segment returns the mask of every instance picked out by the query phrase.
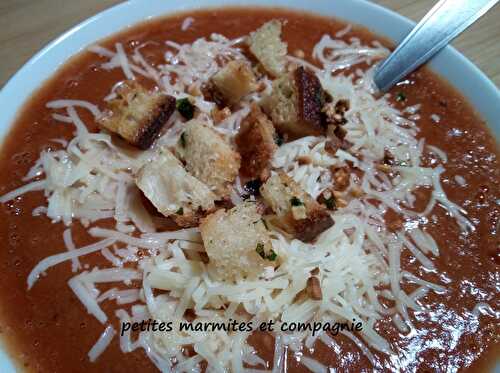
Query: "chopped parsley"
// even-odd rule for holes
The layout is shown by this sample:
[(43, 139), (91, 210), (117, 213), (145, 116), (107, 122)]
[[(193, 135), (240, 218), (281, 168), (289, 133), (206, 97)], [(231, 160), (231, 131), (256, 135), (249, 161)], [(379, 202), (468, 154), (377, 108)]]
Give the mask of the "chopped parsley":
[(183, 207), (180, 207), (176, 212), (177, 215), (183, 215)]
[(284, 143), (284, 139), (281, 135), (277, 134), (276, 133), (275, 140), (274, 138), (276, 145), (280, 146)]
[(186, 146), (186, 136), (185, 132), (183, 132), (180, 137), (180, 143), (183, 148), (187, 147)]
[(324, 200), (324, 203), (328, 209), (333, 210), (335, 210), (337, 208), (335, 199), (333, 196), (329, 198)]
[(396, 101), (401, 102), (406, 100), (406, 96), (403, 92), (399, 92), (396, 97)]
[(264, 249), (264, 244), (262, 243), (258, 243), (256, 247), (256, 251), (264, 260), (266, 257), (266, 255)]
[(269, 253), (266, 258), (267, 259), (271, 261), (275, 261), (277, 258), (277, 253), (273, 250), (271, 249), (270, 255)]
[(304, 204), (300, 199), (294, 196), (290, 200), (291, 205), (294, 206), (303, 206)]
[(188, 98), (181, 98), (183, 99), (178, 99), (176, 102), (176, 108), (178, 111), (185, 119), (190, 120), (194, 117), (194, 111), (195, 107), (191, 103)]

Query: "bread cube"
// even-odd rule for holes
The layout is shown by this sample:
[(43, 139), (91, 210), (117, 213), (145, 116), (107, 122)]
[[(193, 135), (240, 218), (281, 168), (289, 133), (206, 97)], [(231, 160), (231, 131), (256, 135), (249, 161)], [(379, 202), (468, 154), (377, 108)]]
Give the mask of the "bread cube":
[(279, 20), (273, 20), (266, 23), (257, 30), (250, 34), (249, 43), (249, 48), (251, 52), (260, 63), (267, 73), (273, 77), (277, 77), (284, 73), (287, 51), (287, 44), (281, 40), (282, 24)]
[(136, 184), (146, 197), (156, 208), (160, 213), (167, 217), (171, 216), (180, 226), (192, 226), (197, 225), (200, 217), (206, 212), (211, 211), (214, 207), (215, 194), (203, 183), (188, 173), (178, 159), (166, 148), (160, 148), (155, 158), (143, 166), (138, 172), (136, 178)]
[(209, 258), (209, 264), (212, 268), (215, 275), (219, 280), (234, 281), (245, 279), (255, 279), (261, 274), (265, 266), (274, 266), (277, 262), (277, 255), (273, 250), (268, 232), (255, 203), (246, 202), (227, 211), (219, 210), (203, 219), (200, 226), (200, 230), (204, 245)]
[(326, 131), (325, 125), (322, 120), (322, 109), (324, 102), (324, 92), (320, 82), (314, 73), (302, 67), (298, 68), (274, 81), (271, 95), (262, 98), (262, 106), (264, 110), (270, 117), (278, 132), (287, 134), (292, 138), (298, 138), (311, 135), (315, 136), (324, 135)]
[(176, 147), (176, 151), (178, 155), (185, 163), (187, 171), (192, 175), (207, 185), (214, 194), (220, 199), (226, 197), (230, 194), (232, 184), (238, 175), (240, 166), (240, 155), (232, 149), (227, 140), (213, 128), (197, 120), (193, 120), (186, 123), (185, 128)]
[(270, 166), (273, 155), (277, 148), (275, 141), (276, 135), (274, 127), (272, 123), (257, 105), (253, 105), (250, 114), (243, 120), (235, 140), (242, 159), (241, 163), (242, 165), (241, 171), (246, 176), (253, 179), (259, 178), (264, 181), (270, 176)]
[(116, 91), (117, 97), (109, 102), (109, 108), (106, 113), (99, 121), (100, 126), (120, 136), (132, 145), (142, 149), (146, 149), (150, 147), (163, 126), (165, 125), (175, 109), (176, 101), (174, 97), (157, 92), (150, 92), (135, 81), (124, 81)]
[(266, 203), (273, 211), (276, 215), (281, 228), (304, 242), (308, 242), (312, 241), (321, 233), (333, 225), (334, 223), (327, 209), (316, 201), (307, 193), (291, 178), (282, 172), (273, 175), (261, 186), (260, 191), (263, 198)]

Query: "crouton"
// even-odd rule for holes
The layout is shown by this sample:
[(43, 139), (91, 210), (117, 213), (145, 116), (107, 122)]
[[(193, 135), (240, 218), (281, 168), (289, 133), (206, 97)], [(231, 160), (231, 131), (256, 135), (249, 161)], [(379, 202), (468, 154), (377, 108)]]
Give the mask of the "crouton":
[(217, 196), (220, 199), (228, 196), (231, 190), (231, 185), (238, 175), (240, 166), (240, 155), (232, 149), (228, 142), (215, 130), (197, 120), (193, 120), (186, 123), (185, 128), (176, 147), (176, 151), (179, 156), (185, 163), (187, 171), (195, 177), (207, 185)]
[(274, 153), (278, 147), (275, 142), (276, 134), (272, 123), (257, 105), (253, 105), (250, 114), (243, 120), (238, 133), (235, 139), (240, 154), (242, 159), (242, 173), (247, 176), (253, 179), (259, 178), (263, 181), (267, 179), (270, 173), (270, 163)]
[(282, 229), (305, 242), (310, 242), (318, 235), (334, 224), (333, 220), (326, 208), (316, 201), (299, 186), (296, 182), (283, 172), (281, 172), (270, 177), (260, 189), (261, 195), (277, 216)]
[(200, 226), (200, 230), (204, 245), (209, 258), (209, 263), (218, 279), (232, 281), (247, 278), (255, 279), (263, 270), (264, 266), (274, 266), (277, 262), (277, 254), (273, 251), (268, 231), (258, 211), (255, 203), (246, 202), (227, 211), (219, 210), (203, 219)]
[(249, 48), (251, 52), (260, 63), (266, 72), (273, 77), (277, 77), (284, 73), (286, 60), (285, 57), (287, 53), (287, 44), (281, 40), (282, 25), (280, 21), (277, 20), (273, 20), (266, 23), (257, 30), (250, 34), (249, 43)]
[(250, 66), (246, 62), (236, 60), (235, 61), (231, 61), (215, 74), (210, 79), (212, 89), (217, 91), (216, 95), (224, 106), (230, 106), (236, 104), (244, 97), (256, 89), (256, 80), (253, 72)]
[(321, 111), (323, 106), (324, 94), (321, 84), (316, 75), (303, 67), (298, 67), (297, 69), (281, 77), (273, 82), (273, 88), (271, 94), (263, 98), (262, 102), (262, 106), (264, 110), (270, 117), (279, 132), (287, 134), (294, 138), (302, 137), (312, 135), (316, 136), (324, 134), (326, 129), (323, 124)]
[(175, 110), (176, 101), (174, 97), (157, 92), (149, 92), (143, 87), (135, 81), (124, 81), (116, 91), (117, 97), (109, 102), (109, 109), (106, 114), (99, 120), (99, 124), (104, 128), (120, 136), (132, 145), (144, 149), (149, 148), (157, 135)]
[(138, 172), (135, 180), (136, 184), (146, 197), (156, 208), (163, 216), (172, 217), (180, 226), (196, 226), (203, 211), (208, 212), (214, 208), (215, 193), (211, 192), (208, 186), (186, 172), (181, 163), (166, 147), (160, 149), (154, 159), (144, 165)]

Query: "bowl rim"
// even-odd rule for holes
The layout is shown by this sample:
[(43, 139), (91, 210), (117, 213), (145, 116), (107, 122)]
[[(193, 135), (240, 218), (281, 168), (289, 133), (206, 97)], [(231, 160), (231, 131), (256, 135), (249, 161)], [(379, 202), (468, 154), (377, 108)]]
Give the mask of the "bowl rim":
[[(4, 141), (16, 119), (18, 113), (33, 94), (71, 57), (81, 52), (92, 43), (99, 41), (141, 22), (171, 14), (199, 9), (213, 9), (231, 6), (273, 8), (283, 8), (314, 13), (337, 18), (346, 22), (358, 24), (396, 44), (404, 38), (415, 25), (413, 21), (378, 4), (365, 0), (317, 0), (310, 2), (302, 0), (274, 0), (271, 7), (267, 0), (185, 0), (181, 2), (166, 2), (159, 0), (130, 0), (110, 7), (77, 24), (50, 42), (29, 59), (15, 74), (10, 77), (0, 91), (0, 102), (2, 106), (0, 113), (0, 147)], [(447, 81), (464, 96), (486, 122), (498, 141), (500, 137), (500, 121), (496, 120), (500, 115), (500, 91), (492, 81), (475, 65), (449, 44), (430, 61), (430, 68)], [(21, 362), (9, 357), (10, 351), (3, 336), (0, 340), (0, 372), (14, 372)], [(455, 79), (464, 75), (471, 79)], [(493, 370), (500, 372), (500, 365)], [(389, 26), (387, 20), (393, 22)]]

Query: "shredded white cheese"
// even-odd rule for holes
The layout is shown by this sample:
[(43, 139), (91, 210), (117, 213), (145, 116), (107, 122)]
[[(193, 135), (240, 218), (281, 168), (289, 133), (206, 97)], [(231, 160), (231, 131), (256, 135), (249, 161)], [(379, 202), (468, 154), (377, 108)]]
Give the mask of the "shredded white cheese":
[(112, 340), (116, 333), (115, 329), (110, 325), (106, 327), (106, 328), (99, 338), (95, 345), (91, 349), (88, 354), (89, 360), (92, 362), (96, 361), (96, 360), (108, 346)]

